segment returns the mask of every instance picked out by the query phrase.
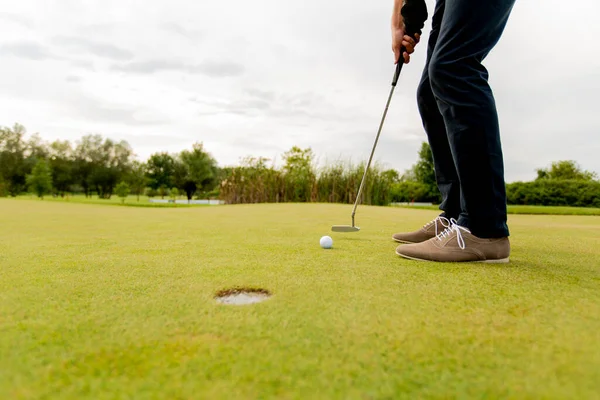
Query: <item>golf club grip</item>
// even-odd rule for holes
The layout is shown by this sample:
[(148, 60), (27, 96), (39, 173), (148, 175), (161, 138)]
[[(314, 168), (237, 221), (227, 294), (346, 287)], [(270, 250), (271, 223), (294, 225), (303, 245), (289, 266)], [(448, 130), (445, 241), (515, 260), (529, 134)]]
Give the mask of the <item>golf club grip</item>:
[(403, 55), (405, 51), (406, 53), (406, 47), (402, 46), (400, 51), (400, 55), (396, 68), (395, 74), (392, 82), (392, 86), (396, 86), (397, 83), (404, 63)]
[[(421, 34), (424, 24), (428, 17), (427, 7), (424, 0), (414, 0), (412, 1), (405, 1), (402, 7), (401, 12), (405, 27), (405, 34), (415, 39), (416, 34)], [(400, 52), (400, 54), (392, 84), (392, 86), (396, 86), (398, 80), (404, 63), (403, 53), (406, 52), (406, 48), (402, 45)]]

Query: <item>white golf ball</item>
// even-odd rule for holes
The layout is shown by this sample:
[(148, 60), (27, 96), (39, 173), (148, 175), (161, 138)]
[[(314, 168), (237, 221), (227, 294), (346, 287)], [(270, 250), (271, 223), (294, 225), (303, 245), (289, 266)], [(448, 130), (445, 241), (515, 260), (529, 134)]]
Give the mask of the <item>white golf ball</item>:
[(320, 240), (320, 244), (322, 248), (327, 249), (328, 249), (332, 248), (333, 244), (333, 239), (329, 236), (323, 236)]

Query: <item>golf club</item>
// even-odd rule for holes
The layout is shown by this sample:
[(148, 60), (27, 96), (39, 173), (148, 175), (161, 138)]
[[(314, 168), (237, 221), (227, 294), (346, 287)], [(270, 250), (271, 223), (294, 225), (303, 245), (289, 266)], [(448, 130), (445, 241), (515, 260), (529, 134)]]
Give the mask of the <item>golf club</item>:
[(404, 63), (402, 56), (406, 50), (403, 46), (400, 53), (401, 54), (399, 62), (397, 64), (393, 80), (391, 89), (379, 128), (368, 162), (366, 166), (356, 198), (351, 217), (352, 221), (352, 225), (335, 225), (332, 227), (332, 231), (337, 232), (356, 232), (361, 229), (355, 225), (355, 216), (357, 207), (361, 197), (362, 192), (366, 179), (367, 174), (382, 130), (392, 97)]

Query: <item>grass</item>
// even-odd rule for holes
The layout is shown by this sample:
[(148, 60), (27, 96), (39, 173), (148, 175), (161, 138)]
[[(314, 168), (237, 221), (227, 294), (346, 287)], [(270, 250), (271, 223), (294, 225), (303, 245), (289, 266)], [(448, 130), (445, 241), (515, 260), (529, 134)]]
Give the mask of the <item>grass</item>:
[[(556, 206), (540, 206), (518, 205), (508, 205), (507, 210), (508, 214), (519, 215), (577, 215), (600, 216), (600, 208), (588, 207), (578, 207)], [(430, 206), (409, 206), (404, 205), (400, 206), (393, 206), (395, 207), (425, 210), (433, 210), (440, 211), (437, 205)]]
[[(86, 197), (83, 195), (75, 195), (63, 198), (59, 197), (54, 198), (50, 196), (45, 196), (44, 201), (62, 202), (107, 205), (158, 208), (162, 208), (166, 207), (170, 208), (203, 207), (204, 205), (193, 204), (149, 203), (150, 198), (146, 196), (140, 196), (138, 201), (137, 196), (131, 195), (126, 198), (124, 202), (118, 197), (113, 195), (110, 199), (100, 199), (96, 196)], [(508, 214), (539, 215), (585, 215), (600, 216), (600, 208), (586, 207), (565, 207), (543, 206), (508, 205)], [(438, 205), (428, 206), (392, 206), (396, 207), (425, 210), (439, 210)], [(17, 199), (26, 200), (38, 200), (32, 195), (22, 195)], [(187, 198), (179, 196), (177, 200), (184, 200)], [(155, 199), (161, 199), (159, 196)], [(168, 196), (164, 199), (170, 199)]]
[[(68, 195), (70, 196), (60, 197), (45, 196), (42, 201), (49, 202), (72, 203), (120, 206), (156, 208), (176, 208), (199, 207), (205, 206), (200, 204), (163, 203), (151, 203), (149, 197), (145, 196), (139, 196), (139, 201), (137, 196), (131, 195), (125, 198), (125, 201), (114, 194), (110, 199), (100, 199), (97, 195), (86, 197), (83, 195)], [(39, 200), (33, 195), (22, 195), (15, 198), (21, 200)], [(155, 200), (171, 200), (167, 195), (164, 199), (159, 196)], [(187, 200), (187, 197), (178, 196), (177, 201)]]
[[(219, 399), (384, 399), (447, 398), (594, 399), (600, 392), (600, 217), (510, 215), (513, 256), (509, 265), (461, 264), (430, 264), (400, 259), (394, 254), (393, 231), (418, 228), (438, 212), (387, 207), (361, 207), (358, 212), (359, 234), (331, 234), (330, 225), (349, 223), (351, 205), (295, 204), (222, 206), (162, 210), (55, 202), (0, 200), (0, 399), (189, 399), (196, 398)], [(218, 305), (213, 298), (218, 291), (240, 286), (266, 289), (274, 294), (268, 301), (248, 306)], [(327, 233), (334, 238), (333, 250), (321, 250), (318, 239)]]

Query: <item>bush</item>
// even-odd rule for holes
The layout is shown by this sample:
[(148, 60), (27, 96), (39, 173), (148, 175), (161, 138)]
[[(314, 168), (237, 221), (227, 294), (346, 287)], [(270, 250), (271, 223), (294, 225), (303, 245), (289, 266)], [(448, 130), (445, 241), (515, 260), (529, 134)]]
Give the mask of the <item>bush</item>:
[(147, 188), (145, 192), (146, 196), (150, 198), (153, 198), (157, 196), (158, 194), (158, 193), (155, 189), (151, 188)]
[(118, 197), (120, 197), (122, 201), (123, 204), (130, 192), (130, 188), (129, 186), (126, 182), (122, 181), (116, 186), (115, 191)]
[(160, 199), (164, 199), (165, 196), (169, 196), (170, 195), (170, 191), (165, 185), (161, 185), (158, 190), (158, 195), (162, 198)]
[(405, 181), (394, 184), (392, 188), (392, 202), (418, 202), (427, 201), (428, 195), (430, 191), (429, 186), (423, 183), (414, 181)]
[(539, 180), (531, 182), (516, 182), (507, 185), (507, 203), (513, 205), (533, 205), (556, 206), (593, 207), (600, 207), (600, 182), (594, 181), (570, 180), (550, 180)]

